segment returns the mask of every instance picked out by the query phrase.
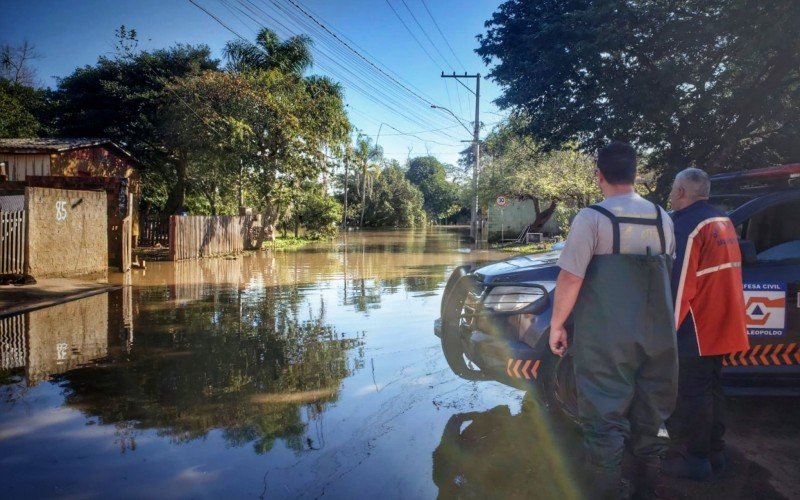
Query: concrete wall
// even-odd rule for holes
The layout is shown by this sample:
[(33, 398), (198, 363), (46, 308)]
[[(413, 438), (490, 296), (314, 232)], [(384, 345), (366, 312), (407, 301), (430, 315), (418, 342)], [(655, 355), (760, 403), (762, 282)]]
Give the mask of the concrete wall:
[(108, 263), (107, 196), (105, 192), (26, 187), (26, 208), (28, 219), (27, 273), (37, 278), (54, 277), (58, 276), (99, 275), (106, 276)]
[(493, 203), (488, 210), (488, 218), (487, 229), (489, 241), (499, 241), (502, 237), (507, 240), (515, 239), (522, 231), (526, 226), (534, 222), (536, 217), (536, 212), (533, 200), (521, 200), (509, 199), (507, 207), (502, 208)]

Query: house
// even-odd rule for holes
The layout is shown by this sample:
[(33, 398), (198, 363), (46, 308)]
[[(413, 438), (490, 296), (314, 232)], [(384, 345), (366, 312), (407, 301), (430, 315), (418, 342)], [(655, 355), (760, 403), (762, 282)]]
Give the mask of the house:
[[(110, 266), (122, 266), (126, 260), (122, 257), (129, 252), (124, 249), (136, 244), (139, 234), (138, 209), (141, 189), (140, 185), (139, 164), (129, 153), (109, 139), (99, 138), (10, 138), (0, 140), (0, 210), (11, 211), (11, 207), (18, 205), (26, 187), (78, 190), (105, 191), (107, 199), (108, 256)], [(128, 213), (131, 214), (129, 226), (123, 230), (123, 222)]]
[(24, 181), (27, 176), (74, 176), (126, 178), (138, 187), (139, 182), (138, 163), (130, 154), (108, 139), (98, 138), (13, 138), (0, 140), (0, 175), (4, 175), (8, 181)]

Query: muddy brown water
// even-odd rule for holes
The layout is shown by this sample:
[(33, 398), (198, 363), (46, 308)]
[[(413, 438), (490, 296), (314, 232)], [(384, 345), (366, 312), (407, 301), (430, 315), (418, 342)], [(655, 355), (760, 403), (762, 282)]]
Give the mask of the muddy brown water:
[[(128, 288), (7, 319), (0, 326), (0, 497), (17, 498), (353, 498), (358, 497), (581, 498), (573, 466), (580, 453), (580, 436), (572, 424), (547, 413), (534, 398), (495, 382), (466, 382), (449, 370), (432, 330), (446, 278), (457, 264), (495, 260), (507, 255), (472, 249), (456, 230), (439, 230), (350, 233), (335, 241), (292, 252), (266, 252), (233, 259), (150, 263), (130, 276)], [(773, 399), (774, 412), (736, 399), (732, 429), (743, 443), (735, 458), (742, 473), (720, 485), (676, 485), (684, 497), (738, 496), (749, 492), (767, 498), (784, 496), (798, 484), (778, 479), (796, 469), (798, 455), (780, 434), (797, 430), (796, 420), (781, 415), (786, 404)]]

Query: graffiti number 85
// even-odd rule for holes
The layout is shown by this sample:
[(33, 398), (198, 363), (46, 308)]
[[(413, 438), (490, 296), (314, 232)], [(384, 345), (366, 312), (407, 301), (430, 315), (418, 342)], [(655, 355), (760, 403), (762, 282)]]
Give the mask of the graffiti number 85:
[(55, 205), (56, 211), (56, 220), (61, 221), (66, 220), (67, 216), (66, 206), (67, 202), (65, 201), (57, 201)]

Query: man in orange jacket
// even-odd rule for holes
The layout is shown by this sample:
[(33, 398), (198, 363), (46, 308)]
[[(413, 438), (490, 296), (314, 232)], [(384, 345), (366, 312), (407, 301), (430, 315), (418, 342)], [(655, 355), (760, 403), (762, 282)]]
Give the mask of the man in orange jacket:
[(671, 438), (678, 446), (663, 463), (662, 470), (667, 475), (702, 480), (725, 467), (724, 442), (724, 401), (720, 379), (723, 355), (749, 349), (741, 271), (741, 256), (735, 227), (727, 216), (709, 204), (710, 179), (701, 169), (689, 168), (677, 174), (670, 196), (676, 241), (676, 257), (673, 273), (679, 366), (678, 400), (675, 411), (666, 424)]

